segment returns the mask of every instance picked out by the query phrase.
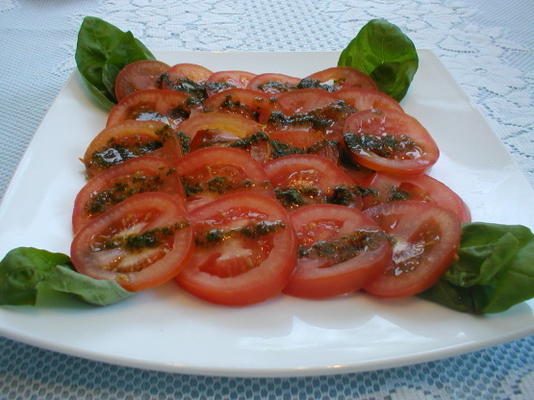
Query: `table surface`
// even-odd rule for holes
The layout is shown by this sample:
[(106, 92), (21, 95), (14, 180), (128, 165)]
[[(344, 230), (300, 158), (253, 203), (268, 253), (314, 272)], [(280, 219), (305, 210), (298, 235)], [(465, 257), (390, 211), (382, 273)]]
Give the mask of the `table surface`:
[[(0, 0), (0, 132), (0, 192), (2, 196), (29, 142), (51, 104), (75, 67), (73, 56), (77, 32), (83, 17), (89, 15), (99, 16), (125, 30), (129, 29), (151, 49), (164, 50), (314, 51), (341, 50), (368, 19), (383, 17), (400, 26), (420, 48), (429, 48), (437, 55), (485, 117), (530, 183), (534, 186), (534, 141), (532, 137), (534, 122), (534, 8), (532, 0), (490, 1), (477, 0), (467, 1), (382, 0), (378, 1), (232, 0), (134, 0), (66, 1)], [(521, 400), (534, 399), (534, 336), (443, 360), (399, 368), (323, 377), (293, 378), (229, 378), (180, 375), (114, 366), (60, 354), (0, 338), (0, 399), (77, 399), (81, 398), (132, 399), (193, 399), (200, 398), (416, 400), (461, 399), (494, 399)]]

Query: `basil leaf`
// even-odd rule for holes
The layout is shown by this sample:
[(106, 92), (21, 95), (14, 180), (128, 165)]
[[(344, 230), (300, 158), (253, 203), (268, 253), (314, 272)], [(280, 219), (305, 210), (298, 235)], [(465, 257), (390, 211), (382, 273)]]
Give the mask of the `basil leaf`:
[(457, 261), (447, 270), (438, 283), (419, 296), (459, 311), (478, 313), (495, 313), (507, 310), (514, 305), (534, 297), (534, 235), (529, 228), (519, 225), (508, 225), (484, 223), (473, 223), (463, 225), (462, 238)]
[(100, 104), (106, 104), (102, 100), (100, 94), (112, 104), (116, 102), (114, 91), (114, 83), (117, 74), (126, 64), (143, 59), (154, 59), (152, 53), (138, 40), (134, 38), (131, 32), (124, 32), (115, 26), (95, 17), (85, 17), (79, 30), (75, 58), (79, 72), (87, 83), (91, 93), (96, 94)]
[(106, 305), (114, 303), (132, 295), (134, 293), (125, 290), (113, 280), (97, 280), (74, 271), (70, 265), (70, 259), (67, 255), (29, 247), (20, 247), (9, 251), (0, 263), (0, 305), (36, 305), (39, 291), (45, 289), (72, 294), (91, 304), (100, 305)]
[(408, 36), (403, 33), (400, 28), (384, 19), (373, 19), (368, 22), (342, 52), (338, 61), (338, 66), (352, 67), (372, 77), (382, 91), (399, 101), (404, 97), (418, 68), (418, 56), (415, 46)]
[(45, 288), (56, 291), (76, 295), (86, 302), (95, 305), (103, 306), (115, 303), (134, 294), (124, 289), (113, 280), (98, 280), (79, 273), (68, 267), (61, 265), (56, 265), (47, 278), (37, 286), (40, 290)]

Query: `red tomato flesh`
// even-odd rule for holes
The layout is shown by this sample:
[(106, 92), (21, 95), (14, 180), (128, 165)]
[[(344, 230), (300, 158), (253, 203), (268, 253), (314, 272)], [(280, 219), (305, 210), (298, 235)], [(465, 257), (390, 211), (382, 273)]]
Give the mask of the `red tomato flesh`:
[(87, 148), (82, 161), (85, 165), (88, 177), (92, 177), (112, 167), (120, 164), (130, 159), (146, 155), (162, 158), (171, 162), (177, 161), (182, 155), (181, 143), (178, 138), (166, 124), (158, 121), (138, 121), (130, 120), (105, 129), (98, 134), (91, 142)]
[(253, 193), (238, 193), (226, 195), (193, 211), (190, 215), (195, 233), (196, 248), (187, 266), (177, 278), (179, 285), (197, 297), (214, 303), (235, 306), (240, 306), (257, 303), (278, 295), (286, 285), (295, 266), (296, 258), (296, 238), (286, 211), (277, 201), (270, 197)]
[(355, 113), (346, 120), (344, 128), (344, 139), (351, 156), (355, 162), (373, 170), (396, 174), (411, 175), (422, 173), (431, 167), (437, 160), (439, 156), (438, 147), (426, 129), (414, 118), (404, 113), (388, 110), (369, 110)]
[(284, 293), (299, 297), (310, 298), (324, 298), (358, 291), (362, 286), (382, 273), (391, 260), (391, 247), (385, 235), (373, 220), (356, 209), (337, 205), (321, 204), (302, 207), (290, 213), (292, 223), (297, 235), (299, 246), (299, 256), (296, 268), (289, 283), (284, 289)]
[(457, 194), (444, 184), (436, 179), (424, 174), (411, 176), (391, 175), (380, 173), (375, 173), (368, 178), (366, 185), (376, 191), (377, 196), (369, 196), (364, 199), (364, 204), (366, 208), (377, 204), (403, 200), (417, 200), (431, 203), (454, 212), (463, 223), (471, 221), (469, 208)]
[(461, 229), (461, 224), (456, 214), (450, 211), (425, 202), (409, 200), (384, 204), (369, 208), (364, 212), (376, 221), (385, 232), (392, 237), (394, 243), (392, 260), (385, 272), (364, 286), (364, 290), (371, 294), (382, 297), (399, 297), (415, 295), (431, 287), (454, 261), (460, 241)]
[(250, 191), (270, 196), (274, 196), (270, 182), (261, 164), (253, 159), (248, 153), (242, 150), (224, 147), (211, 147), (198, 150), (185, 156), (176, 166), (176, 172), (186, 188), (187, 196), (187, 207), (190, 211), (216, 199), (229, 192), (242, 191)]
[(172, 279), (181, 271), (190, 255), (192, 247), (192, 233), (183, 204), (174, 197), (165, 193), (147, 192), (132, 196), (89, 222), (75, 236), (71, 245), (71, 258), (74, 266), (77, 271), (97, 279), (107, 279), (114, 280), (124, 288), (131, 291), (139, 291), (157, 286)]
[(177, 196), (179, 201), (184, 199), (185, 195), (177, 173), (172, 164), (164, 160), (153, 157), (146, 156), (132, 159), (105, 171), (89, 180), (79, 192), (75, 200), (72, 220), (74, 233), (78, 231), (91, 220), (132, 195), (145, 192), (163, 192)]

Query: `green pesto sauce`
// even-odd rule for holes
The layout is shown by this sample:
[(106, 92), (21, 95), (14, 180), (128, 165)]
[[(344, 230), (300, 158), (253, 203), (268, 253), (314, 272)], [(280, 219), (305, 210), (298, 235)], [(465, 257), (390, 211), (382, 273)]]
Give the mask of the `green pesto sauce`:
[(131, 252), (140, 251), (147, 248), (152, 248), (161, 246), (165, 240), (174, 235), (174, 233), (189, 226), (188, 221), (180, 221), (171, 225), (149, 230), (139, 234), (134, 234), (117, 237), (112, 240), (103, 243), (102, 247), (95, 250), (107, 250), (121, 247)]
[(387, 237), (382, 231), (368, 230), (357, 230), (353, 232), (332, 241), (319, 241), (310, 246), (300, 246), (298, 251), (299, 257), (316, 258), (325, 258), (334, 262), (334, 264), (340, 263), (355, 257), (366, 251), (371, 251), (379, 247), (383, 241)]
[(250, 224), (240, 228), (230, 229), (212, 229), (206, 232), (200, 233), (195, 236), (195, 245), (203, 247), (210, 247), (221, 243), (233, 237), (242, 236), (249, 238), (260, 238), (279, 231), (285, 228), (287, 226), (281, 221), (261, 221), (261, 222)]
[(116, 143), (112, 137), (106, 147), (98, 151), (95, 151), (91, 156), (90, 165), (102, 168), (107, 168), (121, 163), (129, 159), (137, 157), (155, 151), (163, 146), (163, 142), (159, 140), (155, 140), (144, 143), (140, 142), (136, 143), (132, 146), (126, 146)]
[(405, 135), (398, 135), (384, 134), (379, 136), (370, 134), (355, 134), (349, 133), (344, 135), (345, 142), (348, 148), (353, 151), (358, 152), (374, 153), (381, 157), (388, 158), (393, 158), (398, 155), (407, 153), (418, 152), (418, 146), (412, 139)]
[(347, 206), (351, 204), (354, 200), (368, 196), (376, 196), (377, 194), (376, 190), (357, 185), (355, 186), (338, 186), (334, 187), (332, 192), (326, 201), (329, 203), (343, 205)]
[(127, 198), (135, 194), (152, 191), (158, 191), (165, 181), (163, 176), (168, 176), (175, 173), (175, 168), (170, 168), (160, 174), (149, 176), (139, 175), (133, 176), (128, 180), (117, 182), (110, 188), (103, 190), (92, 195), (85, 205), (86, 213), (90, 215), (96, 215), (106, 210), (113, 205), (121, 202)]
[(292, 208), (301, 206), (309, 203), (311, 198), (318, 196), (320, 194), (320, 190), (315, 187), (304, 187), (300, 188), (288, 187), (284, 187), (282, 188), (276, 188), (274, 189), (276, 197), (281, 204), (286, 208)]

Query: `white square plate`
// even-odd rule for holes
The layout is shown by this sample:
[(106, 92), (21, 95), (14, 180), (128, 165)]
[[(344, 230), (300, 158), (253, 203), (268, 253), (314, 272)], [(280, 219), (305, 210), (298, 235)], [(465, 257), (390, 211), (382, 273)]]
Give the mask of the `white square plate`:
[[(40, 307), (0, 307), (0, 335), (55, 351), (110, 363), (171, 372), (231, 376), (297, 376), (341, 373), (392, 367), (447, 357), (515, 339), (534, 332), (534, 299), (503, 313), (484, 317), (462, 314), (416, 298), (397, 300), (379, 300), (361, 293), (323, 301), (311, 301), (282, 296), (258, 305), (242, 308), (225, 308), (202, 302), (181, 291), (173, 282), (160, 288), (142, 293), (118, 304), (103, 308), (92, 307), (69, 298)], [(408, 95), (402, 102), (405, 111), (419, 119), (433, 135), (441, 150), (441, 157), (430, 173), (462, 196), (471, 209), (473, 220), (534, 226), (534, 192), (494, 133), (434, 55), (427, 51), (420, 51), (420, 67)], [(74, 197), (84, 183), (82, 164), (78, 159), (91, 139), (104, 127), (106, 115), (86, 97), (76, 73), (61, 92), (44, 119), (19, 166), (0, 207), (0, 255), (17, 246), (30, 246), (68, 253), (71, 239), (70, 220)], [(254, 72), (279, 72), (301, 77), (337, 64), (338, 53), (196, 53), (158, 53), (160, 59), (169, 63), (190, 62), (201, 64), (213, 70), (239, 69)]]

